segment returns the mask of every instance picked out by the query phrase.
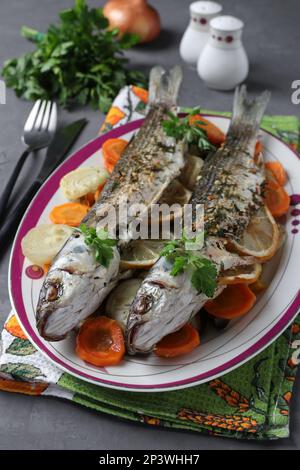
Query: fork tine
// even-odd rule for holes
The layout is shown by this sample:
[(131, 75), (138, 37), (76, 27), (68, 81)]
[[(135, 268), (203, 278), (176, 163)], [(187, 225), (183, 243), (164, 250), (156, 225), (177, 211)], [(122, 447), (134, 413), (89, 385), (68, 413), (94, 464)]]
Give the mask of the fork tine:
[(47, 102), (43, 118), (41, 125), (41, 131), (46, 131), (48, 127), (50, 115), (51, 110), (52, 106), (52, 102), (51, 101), (47, 101)]
[(57, 125), (57, 105), (54, 101), (52, 104), (52, 106), (49, 121), (48, 131), (51, 132), (55, 132)]
[(44, 116), (45, 110), (47, 103), (47, 101), (45, 100), (43, 100), (39, 109), (39, 111), (34, 125), (34, 129), (36, 130), (40, 130), (42, 123), (43, 118)]
[(32, 109), (31, 110), (29, 115), (26, 121), (24, 128), (24, 132), (29, 132), (32, 130), (39, 112), (40, 107), (41, 103), (41, 101), (40, 99), (36, 101)]

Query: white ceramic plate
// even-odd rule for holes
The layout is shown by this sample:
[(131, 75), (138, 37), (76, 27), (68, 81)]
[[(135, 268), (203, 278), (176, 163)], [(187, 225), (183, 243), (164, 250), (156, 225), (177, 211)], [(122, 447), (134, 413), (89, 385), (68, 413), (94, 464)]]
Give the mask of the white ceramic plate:
[[(141, 126), (142, 119), (125, 125), (93, 140), (63, 163), (46, 182), (33, 200), (22, 221), (15, 239), (11, 257), (9, 277), (10, 292), (12, 304), (26, 333), (36, 347), (60, 368), (84, 380), (108, 387), (138, 391), (157, 391), (178, 389), (205, 382), (223, 374), (239, 366), (258, 353), (278, 337), (295, 317), (299, 309), (300, 302), (299, 283), (300, 237), (298, 233), (297, 217), (300, 213), (300, 206), (296, 207), (300, 199), (300, 163), (299, 156), (288, 146), (277, 138), (262, 130), (265, 160), (279, 160), (287, 170), (289, 181), (286, 187), (295, 205), (291, 207), (286, 222), (287, 239), (282, 249), (267, 266), (266, 273), (269, 283), (268, 288), (248, 314), (242, 318), (230, 323), (226, 329), (221, 331), (214, 330), (208, 331), (202, 339), (202, 344), (190, 354), (179, 358), (169, 359), (162, 359), (153, 355), (126, 357), (120, 365), (106, 368), (97, 368), (82, 361), (74, 353), (75, 336), (71, 336), (65, 341), (49, 343), (39, 336), (35, 324), (35, 308), (43, 278), (42, 271), (37, 270), (23, 257), (20, 244), (23, 237), (30, 229), (38, 224), (49, 222), (48, 215), (53, 206), (65, 202), (59, 188), (61, 176), (81, 166), (102, 165), (101, 147), (104, 141), (113, 137), (120, 137), (129, 140), (133, 133)], [(208, 117), (226, 133), (230, 119), (217, 116)]]

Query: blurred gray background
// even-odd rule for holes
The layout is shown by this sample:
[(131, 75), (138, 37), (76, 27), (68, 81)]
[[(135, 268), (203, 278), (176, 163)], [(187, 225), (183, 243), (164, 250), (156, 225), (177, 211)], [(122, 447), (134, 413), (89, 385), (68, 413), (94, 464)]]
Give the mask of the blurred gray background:
[[(299, 376), (293, 397), (291, 419), (291, 438), (277, 442), (259, 443), (201, 436), (200, 434), (166, 430), (128, 423), (57, 399), (41, 397), (37, 398), (0, 392), (0, 449), (198, 449), (300, 449), (300, 401), (296, 402), (300, 389)], [(224, 13), (238, 16), (245, 21), (244, 43), (250, 59), (251, 66), (248, 84), (253, 93), (266, 88), (272, 90), (272, 100), (267, 112), (275, 114), (299, 114), (300, 106), (291, 104), (291, 82), (300, 78), (300, 61), (299, 55), (300, 33), (299, 25), (300, 9), (300, 0), (220, 0), (224, 8)], [(22, 24), (44, 31), (51, 22), (55, 22), (59, 11), (72, 5), (72, 0), (0, 0), (0, 63), (7, 59), (28, 52), (33, 46), (21, 37), (19, 31)], [(152, 65), (159, 64), (167, 67), (181, 62), (178, 51), (179, 42), (188, 22), (190, 0), (151, 0), (148, 2), (159, 10), (163, 27), (162, 35), (152, 44), (137, 47), (129, 53), (133, 67), (148, 71)], [(3, 186), (22, 150), (21, 137), (23, 126), (32, 104), (16, 98), (13, 91), (7, 90), (7, 105), (0, 105), (0, 190)], [(200, 80), (195, 71), (184, 65), (184, 78), (180, 96), (180, 105), (200, 106), (220, 110), (231, 110), (232, 94), (208, 90)], [(71, 113), (61, 112), (59, 121), (67, 123), (80, 117), (88, 117), (89, 123), (74, 148), (78, 148), (97, 135), (103, 117), (100, 113), (86, 108)], [(7, 276), (9, 249), (1, 262), (0, 279), (0, 328), (10, 309), (7, 285)], [(14, 202), (30, 183), (42, 161), (42, 152), (39, 157), (30, 157), (14, 192)], [(106, 2), (99, 0), (87, 0), (91, 6), (101, 6)]]

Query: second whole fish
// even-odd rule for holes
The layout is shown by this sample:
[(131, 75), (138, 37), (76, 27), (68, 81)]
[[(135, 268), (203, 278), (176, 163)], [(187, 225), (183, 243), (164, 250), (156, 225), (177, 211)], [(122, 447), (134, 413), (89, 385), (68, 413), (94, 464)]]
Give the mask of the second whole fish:
[[(270, 93), (266, 92), (251, 101), (244, 86), (236, 90), (231, 124), (224, 146), (208, 157), (203, 166), (191, 200), (191, 205), (204, 204), (205, 245), (200, 253), (214, 263), (218, 272), (240, 265), (253, 263), (253, 259), (228, 252), (224, 242), (228, 240), (239, 240), (254, 214), (263, 206), (263, 190), (265, 179), (263, 166), (256, 163), (253, 157), (260, 123), (270, 97)], [(162, 256), (152, 268), (142, 283), (133, 301), (127, 321), (126, 334), (127, 351), (132, 354), (150, 352), (163, 337), (179, 329), (198, 312), (208, 299), (204, 293), (196, 290), (191, 283), (191, 273), (189, 269), (175, 277), (171, 275), (172, 263)], [(219, 286), (215, 289), (214, 298), (220, 293), (225, 286)]]

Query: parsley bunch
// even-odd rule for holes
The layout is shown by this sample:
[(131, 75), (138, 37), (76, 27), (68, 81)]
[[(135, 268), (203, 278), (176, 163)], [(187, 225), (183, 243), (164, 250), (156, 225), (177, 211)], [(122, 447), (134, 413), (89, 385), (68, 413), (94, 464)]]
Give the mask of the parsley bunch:
[[(75, 0), (73, 8), (65, 10), (60, 13), (60, 23), (56, 26), (51, 24), (46, 34), (31, 35), (36, 43), (36, 49), (26, 55), (6, 61), (2, 73), (7, 85), (15, 90), (17, 96), (21, 96), (28, 100), (45, 99), (55, 99), (63, 106), (68, 106), (74, 104), (84, 105), (89, 104), (95, 108), (100, 108), (103, 112), (107, 111), (120, 88), (127, 84), (144, 85), (145, 81), (143, 74), (132, 70), (128, 70), (125, 66), (128, 61), (123, 55), (123, 51), (135, 45), (139, 39), (137, 35), (127, 34), (120, 38), (118, 29), (108, 30), (108, 21), (99, 8), (89, 8), (84, 0)], [(30, 28), (23, 28), (23, 34), (29, 37)]]
[(95, 258), (97, 262), (106, 267), (108, 267), (110, 262), (113, 257), (113, 247), (116, 246), (116, 240), (108, 238), (108, 234), (107, 230), (103, 229), (97, 232), (95, 228), (91, 227), (87, 227), (85, 224), (81, 224), (78, 230), (84, 235), (84, 240), (87, 246), (89, 246), (93, 249)]
[(199, 124), (203, 125), (207, 125), (203, 121), (199, 120), (190, 123), (189, 118), (197, 114), (200, 112), (199, 108), (194, 108), (188, 115), (183, 118), (179, 117), (170, 112), (168, 114), (169, 119), (163, 122), (163, 127), (165, 132), (168, 136), (173, 137), (177, 140), (182, 140), (185, 138), (190, 145), (195, 144), (200, 150), (207, 151), (211, 151), (215, 150), (215, 146), (209, 142), (206, 131), (198, 126)]
[(186, 249), (186, 244), (197, 243), (197, 237), (193, 240), (187, 240), (184, 235), (181, 240), (173, 240), (168, 242), (160, 254), (173, 263), (171, 274), (172, 276), (176, 276), (191, 267), (192, 271), (191, 282), (197, 291), (203, 293), (208, 297), (213, 297), (217, 284), (217, 270), (215, 264), (211, 261), (203, 256), (197, 255), (194, 251)]

